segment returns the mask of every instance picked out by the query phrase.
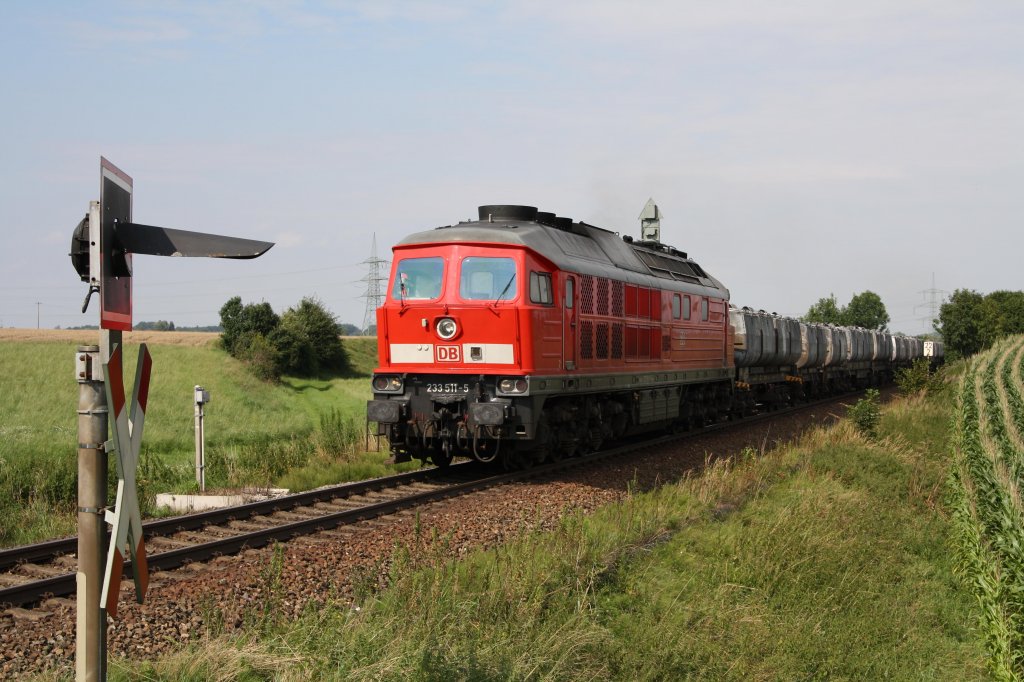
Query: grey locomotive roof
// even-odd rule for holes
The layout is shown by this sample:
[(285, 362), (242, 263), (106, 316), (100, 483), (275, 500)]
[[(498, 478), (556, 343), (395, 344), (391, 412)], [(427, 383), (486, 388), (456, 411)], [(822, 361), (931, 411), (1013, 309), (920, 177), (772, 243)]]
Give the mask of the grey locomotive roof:
[(403, 239), (397, 246), (439, 243), (502, 243), (526, 247), (550, 260), (561, 270), (616, 279), (640, 285), (726, 298), (730, 293), (718, 280), (708, 274), (691, 259), (683, 258), (675, 250), (659, 251), (640, 244), (627, 243), (615, 233), (584, 223), (573, 223), (570, 229), (563, 229), (534, 221), (500, 219), (494, 222), (472, 221), (412, 234)]

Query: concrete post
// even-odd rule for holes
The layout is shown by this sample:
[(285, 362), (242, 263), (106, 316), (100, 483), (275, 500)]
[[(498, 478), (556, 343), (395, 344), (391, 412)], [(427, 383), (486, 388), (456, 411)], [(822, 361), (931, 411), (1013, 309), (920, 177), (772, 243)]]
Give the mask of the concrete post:
[(78, 525), (79, 532), (77, 551), (78, 567), (77, 576), (76, 681), (81, 682), (94, 682), (105, 678), (106, 649), (105, 640), (105, 617), (100, 605), (105, 553), (104, 513), (106, 505), (107, 456), (104, 447), (108, 426), (107, 408), (99, 345), (78, 346), (76, 353), (76, 377), (79, 384), (78, 417)]

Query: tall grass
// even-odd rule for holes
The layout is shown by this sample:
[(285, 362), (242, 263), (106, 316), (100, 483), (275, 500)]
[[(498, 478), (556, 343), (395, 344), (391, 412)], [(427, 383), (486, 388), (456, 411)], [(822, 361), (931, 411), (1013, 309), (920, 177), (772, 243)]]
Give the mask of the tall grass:
[[(359, 589), (356, 603), (333, 601), (292, 623), (217, 638), (190, 651), (119, 673), (121, 679), (200, 679), (214, 669), (213, 656), (234, 641), (236, 648), (225, 660), (281, 661), (271, 676), (280, 680), (617, 679), (980, 679), (985, 655), (969, 625), (978, 616), (969, 597), (957, 590), (947, 549), (950, 528), (941, 509), (941, 489), (949, 465), (943, 434), (951, 412), (944, 402), (920, 397), (884, 411), (874, 440), (862, 436), (848, 423), (806, 435), (797, 447), (731, 463), (716, 461), (695, 476), (604, 508), (592, 516), (569, 515), (550, 533), (526, 529), (511, 543), (452, 562), (445, 537), (417, 525), (413, 541), (395, 550), (385, 589)], [(209, 662), (202, 673), (192, 672), (196, 660)]]

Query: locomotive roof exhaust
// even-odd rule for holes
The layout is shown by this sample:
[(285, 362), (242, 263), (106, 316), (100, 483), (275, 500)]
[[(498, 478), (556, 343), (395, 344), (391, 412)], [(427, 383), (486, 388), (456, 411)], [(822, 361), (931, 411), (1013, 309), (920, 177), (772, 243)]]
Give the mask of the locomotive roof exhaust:
[(538, 209), (532, 206), (516, 205), (483, 205), (478, 207), (479, 220), (491, 222), (502, 219), (506, 220), (529, 221), (536, 220), (538, 216)]
[(522, 205), (480, 205), (478, 209), (479, 221), (492, 222), (500, 220), (534, 221), (549, 225), (565, 231), (572, 231), (573, 219), (568, 217), (562, 217), (550, 212), (540, 211), (535, 207)]

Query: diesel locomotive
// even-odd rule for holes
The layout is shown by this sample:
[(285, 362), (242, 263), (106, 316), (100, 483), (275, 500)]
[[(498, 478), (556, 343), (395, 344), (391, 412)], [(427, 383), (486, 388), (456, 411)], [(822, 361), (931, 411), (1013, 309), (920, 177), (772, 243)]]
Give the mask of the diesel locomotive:
[[(397, 462), (419, 457), (445, 467), (456, 454), (516, 468), (597, 449), (607, 440), (654, 429), (686, 429), (836, 391), (880, 384), (926, 351), (918, 339), (868, 330), (809, 324), (765, 312), (730, 307), (728, 289), (685, 253), (654, 239), (639, 240), (528, 206), (489, 205), (478, 207), (478, 219), (412, 234), (395, 246), (386, 302), (377, 310), (379, 366), (374, 372), (366, 416), (378, 436), (386, 436)], [(934, 341), (927, 351), (935, 358), (941, 357), (941, 344)]]

